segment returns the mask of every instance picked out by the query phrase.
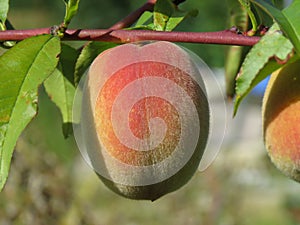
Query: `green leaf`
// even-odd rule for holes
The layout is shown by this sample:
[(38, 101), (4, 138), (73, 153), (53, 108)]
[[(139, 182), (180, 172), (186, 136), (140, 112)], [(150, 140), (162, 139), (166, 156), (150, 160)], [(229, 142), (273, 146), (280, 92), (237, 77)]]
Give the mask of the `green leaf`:
[(26, 39), (20, 42), (0, 57), (0, 144), (0, 189), (1, 191), (7, 179), (13, 150), (19, 135), (36, 114), (37, 108), (38, 92), (37, 94), (38, 87), (53, 71), (56, 67), (60, 50), (60, 41), (57, 37), (53, 37), (49, 35), (42, 35)]
[(47, 93), (51, 99), (57, 106), (60, 110), (63, 120), (63, 133), (66, 139), (72, 132), (71, 124), (72, 122), (72, 107), (75, 91), (74, 79), (75, 65), (79, 52), (75, 49), (67, 45), (62, 44), (62, 46), (59, 63), (57, 69), (55, 69), (53, 73), (46, 79), (44, 83), (45, 89)]
[(168, 21), (165, 29), (166, 31), (170, 31), (174, 30), (177, 26), (187, 18), (190, 17), (196, 17), (198, 14), (198, 10), (193, 10), (186, 12), (180, 11), (176, 9), (171, 16)]
[[(0, 0), (0, 21), (3, 26), (6, 26), (4, 25), (7, 18), (7, 14), (9, 9), (9, 0)], [(2, 28), (1, 30), (3, 30)]]
[[(8, 19), (6, 19), (5, 23), (2, 24), (0, 21), (0, 30), (14, 30), (14, 28)], [(0, 46), (4, 48), (9, 48), (13, 47), (16, 43), (16, 41), (2, 41), (4, 42), (0, 42)]]
[(240, 72), (236, 81), (236, 98), (234, 108), (234, 115), (236, 114), (238, 107), (242, 100), (251, 90), (256, 84), (266, 76), (281, 66), (277, 63), (269, 62), (272, 64), (265, 66), (269, 61), (271, 57), (275, 56), (282, 61), (285, 60), (292, 51), (293, 47), (291, 43), (287, 38), (282, 35), (277, 24), (274, 24), (266, 34), (261, 39), (249, 52), (246, 57), (241, 67)]
[[(8, 20), (7, 19), (7, 15), (9, 8), (9, 0), (0, 0), (0, 31), (2, 31), (6, 30), (9, 25), (10, 27), (10, 24)], [(14, 41), (3, 41), (5, 42), (0, 42), (0, 46), (4, 48), (9, 48), (16, 44), (15, 43)]]
[(238, 28), (241, 31), (246, 32), (248, 28), (248, 15), (246, 9), (236, 0), (227, 0), (228, 5), (229, 17), (229, 25), (230, 27), (234, 26)]
[(138, 27), (139, 26), (145, 25), (151, 18), (153, 15), (153, 13), (148, 11), (145, 11), (139, 18), (135, 25), (136, 26)]
[(300, 55), (300, 22), (299, 24), (300, 19), (299, 18), (300, 0), (294, 0), (289, 7), (281, 11), (266, 2), (262, 0), (250, 0), (255, 4), (256, 4), (264, 10), (273, 18), (274, 18), (279, 25), (281, 29), (287, 36), (291, 41), (295, 48), (298, 55)]
[(227, 97), (231, 99), (234, 97), (235, 91), (235, 85), (236, 77), (237, 75), (243, 59), (245, 55), (244, 52), (246, 48), (243, 46), (229, 46), (228, 48), (227, 46), (225, 65), (225, 77), (226, 89), (226, 93)]
[(283, 13), (285, 17), (288, 21), (291, 26), (290, 27), (291, 30), (288, 30), (286, 31), (298, 54), (300, 57), (300, 16), (299, 12), (300, 8), (300, 0), (294, 0), (289, 7), (283, 10)]
[(254, 14), (251, 8), (250, 0), (238, 0), (245, 10), (246, 10), (249, 17), (251, 21), (252, 25), (252, 31), (254, 35), (257, 30), (258, 24)]
[(65, 2), (66, 6), (66, 10), (64, 20), (65, 28), (69, 25), (72, 19), (76, 14), (78, 10), (80, 0), (62, 0)]
[[(225, 60), (225, 74), (226, 90), (226, 94), (229, 98), (233, 98), (235, 91), (235, 80), (237, 75), (243, 59), (245, 56), (245, 54), (248, 50), (248, 48), (243, 46), (229, 46), (227, 48)], [(227, 0), (228, 4), (230, 18), (229, 16), (229, 27), (235, 27), (242, 32), (246, 32), (248, 28), (248, 15), (246, 10), (238, 1), (234, 0)]]
[(157, 0), (155, 5), (154, 7), (154, 11), (153, 15), (154, 19), (154, 26), (155, 30), (160, 31), (165, 31), (169, 19), (174, 12), (175, 8), (174, 5), (171, 0)]
[(144, 25), (133, 26), (128, 28), (124, 28), (124, 30), (154, 30), (154, 26), (153, 23), (148, 23), (150, 24)]
[(180, 11), (176, 6), (171, 0), (157, 0), (157, 1), (154, 7), (153, 20), (154, 26), (154, 30), (161, 31), (171, 31), (176, 27), (185, 19), (188, 17), (193, 16), (193, 17), (197, 16), (198, 12), (197, 10), (192, 10), (188, 12)]
[(132, 26), (128, 28), (124, 28), (127, 30), (153, 30), (154, 28), (154, 26), (151, 20), (153, 16), (153, 13), (148, 11), (145, 11), (139, 18), (137, 22)]
[(81, 52), (77, 60), (75, 68), (75, 76), (74, 74), (75, 85), (78, 85), (80, 79), (85, 72), (88, 68), (94, 59), (103, 51), (116, 46), (118, 45), (114, 43), (104, 42), (89, 42), (88, 45), (85, 46)]

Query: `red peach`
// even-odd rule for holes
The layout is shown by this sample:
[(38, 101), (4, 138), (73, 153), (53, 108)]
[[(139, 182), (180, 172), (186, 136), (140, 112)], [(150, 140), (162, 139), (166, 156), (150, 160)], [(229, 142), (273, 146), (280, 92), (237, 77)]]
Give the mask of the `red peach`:
[(192, 176), (197, 169), (207, 141), (209, 130), (209, 108), (201, 75), (193, 60), (186, 51), (172, 43), (162, 41), (136, 44), (126, 44), (105, 51), (96, 58), (89, 69), (86, 88), (87, 101), (86, 110), (83, 115), (89, 121), (86, 126), (85, 139), (89, 157), (95, 170), (103, 182), (113, 191), (128, 198), (154, 200), (183, 186)]

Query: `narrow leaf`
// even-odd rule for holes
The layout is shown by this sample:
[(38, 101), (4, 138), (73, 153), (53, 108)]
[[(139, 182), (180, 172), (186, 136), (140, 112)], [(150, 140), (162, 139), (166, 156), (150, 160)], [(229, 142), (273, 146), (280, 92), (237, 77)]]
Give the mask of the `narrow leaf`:
[(67, 27), (71, 21), (72, 19), (76, 14), (78, 10), (80, 0), (67, 0), (69, 1), (64, 0), (64, 1), (66, 5), (66, 11), (64, 21), (65, 26)]
[(127, 30), (152, 30), (154, 29), (153, 20), (152, 22), (153, 12), (145, 11), (139, 18), (137, 22), (132, 26), (128, 28), (125, 29)]
[(139, 27), (138, 26), (146, 25), (146, 23), (150, 20), (153, 15), (153, 13), (148, 11), (145, 11), (139, 18), (135, 25), (135, 26)]
[(246, 10), (249, 17), (251, 21), (252, 25), (252, 31), (254, 35), (257, 30), (258, 24), (254, 14), (251, 8), (250, 0), (238, 0), (245, 10)]
[(300, 16), (299, 12), (300, 8), (300, 0), (294, 0), (289, 7), (283, 10), (283, 13), (284, 15), (287, 19), (290, 25), (290, 28), (291, 30), (286, 31), (290, 38), (299, 56), (300, 56)]
[(155, 5), (154, 8), (153, 18), (154, 26), (155, 30), (160, 31), (165, 31), (167, 24), (168, 21), (171, 16), (174, 12), (175, 8), (174, 5), (171, 0), (157, 0)]
[[(260, 41), (250, 50), (245, 59), (240, 70), (240, 72), (236, 82), (236, 98), (234, 108), (234, 114), (236, 114), (239, 105), (242, 100), (258, 82), (255, 82), (257, 77), (263, 77), (260, 73), (264, 71), (264, 75), (269, 75), (265, 73), (266, 70), (263, 70), (266, 64), (268, 63), (271, 57), (275, 56), (281, 60), (285, 60), (292, 51), (293, 46), (289, 40), (282, 35), (277, 24), (274, 24), (266, 34), (266, 35), (262, 37)], [(281, 65), (275, 66), (272, 62), (272, 66), (268, 66), (268, 73), (272, 72)]]
[[(229, 98), (233, 98), (235, 91), (235, 80), (242, 62), (242, 61), (245, 56), (245, 52), (249, 49), (243, 46), (229, 46), (226, 51), (225, 72), (226, 94)], [(234, 0), (227, 0), (228, 4), (230, 18), (229, 16), (229, 27), (236, 27), (239, 31), (246, 32), (248, 28), (248, 15), (246, 10), (238, 1)]]
[(236, 77), (237, 75), (242, 62), (243, 54), (243, 50), (246, 48), (242, 46), (229, 46), (227, 49), (226, 53), (225, 70), (225, 75), (226, 93), (227, 97), (231, 99), (234, 97), (235, 91), (235, 85)]
[(178, 25), (186, 19), (190, 17), (196, 17), (198, 14), (198, 10), (192, 10), (188, 12), (180, 11), (176, 9), (171, 16), (168, 21), (166, 25), (165, 31), (171, 31), (175, 29)]
[(229, 17), (229, 25), (230, 27), (234, 26), (238, 28), (241, 31), (246, 32), (248, 28), (248, 15), (246, 10), (238, 1), (234, 0), (227, 0), (228, 5)]
[(7, 16), (7, 15), (9, 8), (9, 0), (0, 0), (0, 21), (4, 26)]
[(44, 83), (45, 89), (47, 93), (51, 99), (57, 106), (60, 110), (63, 120), (63, 133), (66, 138), (72, 133), (71, 125), (72, 121), (72, 107), (75, 91), (74, 79), (75, 65), (78, 55), (79, 55), (77, 50), (67, 45), (62, 44), (62, 49), (58, 66), (50, 76), (46, 79)]
[(37, 90), (39, 85), (52, 73), (56, 66), (58, 59), (58, 55), (60, 51), (60, 42), (58, 38), (47, 35), (42, 35), (23, 40), (6, 52), (0, 57), (0, 143), (0, 190), (2, 189), (7, 179), (13, 150), (18, 137), (27, 125), (36, 114), (37, 108), (37, 101), (38, 97)]
[(178, 9), (174, 3), (170, 0), (157, 0), (157, 1), (154, 8), (153, 17), (154, 30), (161, 31), (171, 31), (176, 27), (185, 19), (188, 17), (193, 16), (193, 17), (197, 16), (198, 12), (197, 10), (192, 10), (188, 12), (185, 12)]
[(117, 46), (117, 44), (106, 42), (89, 42), (89, 44), (84, 47), (79, 56), (76, 63), (75, 69), (75, 73), (74, 77), (75, 85), (78, 85), (80, 79), (85, 72), (88, 68), (94, 59), (102, 52), (107, 49)]
[[(14, 30), (14, 28), (8, 19), (5, 19), (7, 20), (3, 23), (2, 24), (0, 20), (0, 30), (4, 30), (3, 31), (8, 29), (9, 30)], [(13, 47), (16, 43), (16, 41), (2, 41), (4, 42), (0, 42), (0, 46), (4, 48), (9, 48)]]
[(279, 25), (281, 29), (287, 36), (290, 40), (294, 46), (298, 55), (300, 55), (300, 25), (299, 20), (300, 22), (299, 16), (300, 0), (294, 0), (290, 6), (282, 11), (274, 7), (266, 2), (262, 0), (250, 0), (255, 4), (256, 4), (264, 10), (273, 18), (274, 18)]

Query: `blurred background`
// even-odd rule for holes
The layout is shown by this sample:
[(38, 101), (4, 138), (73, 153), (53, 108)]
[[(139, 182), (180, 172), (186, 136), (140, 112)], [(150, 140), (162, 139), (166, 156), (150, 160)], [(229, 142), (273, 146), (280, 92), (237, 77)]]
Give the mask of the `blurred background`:
[[(175, 192), (167, 195), (154, 202), (129, 200), (116, 195), (105, 187), (83, 160), (73, 138), (64, 139), (61, 130), (62, 119), (58, 110), (45, 93), (43, 87), (40, 88), (39, 109), (38, 115), (25, 130), (17, 143), (7, 184), (0, 194), (0, 225), (45, 224), (78, 225), (84, 224), (97, 225), (136, 225), (140, 224), (151, 225), (169, 224), (196, 225), (287, 225), (300, 224), (300, 185), (280, 174), (270, 162), (263, 145), (261, 130), (261, 101), (264, 85), (257, 89), (243, 102), (235, 119), (231, 118), (232, 103), (228, 103), (228, 129), (220, 152), (211, 166), (203, 172), (198, 171), (187, 185)], [(9, 18), (16, 29), (48, 27), (61, 22), (64, 15), (64, 3), (60, 0), (11, 0)], [(142, 0), (112, 0), (108, 1), (90, 0), (81, 0), (78, 14), (70, 26), (76, 28), (107, 28), (144, 3)], [(228, 28), (227, 23), (228, 13), (226, 1), (212, 0), (206, 1), (188, 0), (180, 6), (185, 9), (198, 8), (199, 15), (186, 21), (177, 29), (188, 31), (215, 31)], [(190, 49), (200, 56), (213, 70), (224, 90), (224, 74), (223, 69), (226, 46), (194, 44), (184, 44)], [(75, 46), (80, 43), (67, 43)], [(221, 115), (225, 112), (215, 112)]]

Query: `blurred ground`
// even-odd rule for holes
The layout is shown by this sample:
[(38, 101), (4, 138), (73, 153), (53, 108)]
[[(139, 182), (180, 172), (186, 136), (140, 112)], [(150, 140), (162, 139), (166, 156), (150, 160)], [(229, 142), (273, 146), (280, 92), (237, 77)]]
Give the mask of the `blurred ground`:
[[(14, 156), (9, 178), (4, 190), (0, 194), (0, 225), (41, 225), (45, 224), (74, 225), (86, 224), (91, 225), (158, 225), (165, 224), (188, 225), (291, 225), (300, 224), (300, 185), (290, 180), (279, 173), (270, 162), (263, 145), (261, 133), (261, 98), (257, 96), (248, 97), (241, 107), (236, 118), (229, 117), (227, 134), (219, 154), (211, 166), (203, 172), (197, 172), (190, 182), (178, 191), (165, 196), (154, 202), (129, 200), (116, 195), (105, 187), (83, 160), (72, 138), (64, 140), (61, 132), (61, 117), (54, 104), (50, 102), (41, 87), (38, 115), (27, 128), (18, 142)], [(62, 12), (60, 1), (27, 1), (15, 0), (11, 10), (12, 22), (16, 23), (18, 28), (25, 27), (47, 26), (61, 20), (62, 16), (53, 16)], [(82, 10), (92, 10), (82, 17), (82, 21), (75, 21), (86, 26), (94, 26), (126, 15), (129, 9), (141, 4), (141, 1), (124, 1), (123, 5), (118, 1), (102, 1), (103, 8), (91, 7), (87, 2), (94, 5), (97, 1), (82, 1), (83, 6)], [(200, 20), (195, 20), (190, 24), (186, 24), (180, 29), (193, 30), (215, 30), (224, 27), (224, 18), (205, 20), (207, 15), (224, 15), (223, 1), (212, 0), (203, 2), (195, 0), (188, 4), (200, 6)], [(192, 45), (195, 52), (200, 52), (207, 63), (214, 66), (222, 65), (224, 56), (220, 52), (225, 48), (217, 46)], [(112, 12), (111, 20), (106, 20), (98, 23), (95, 19), (86, 22), (88, 17), (100, 16), (100, 10), (104, 12)], [(217, 5), (220, 12), (211, 13), (203, 8), (205, 4), (213, 10)], [(110, 9), (114, 4), (121, 6), (114, 9)], [(232, 106), (228, 105), (230, 115)]]

